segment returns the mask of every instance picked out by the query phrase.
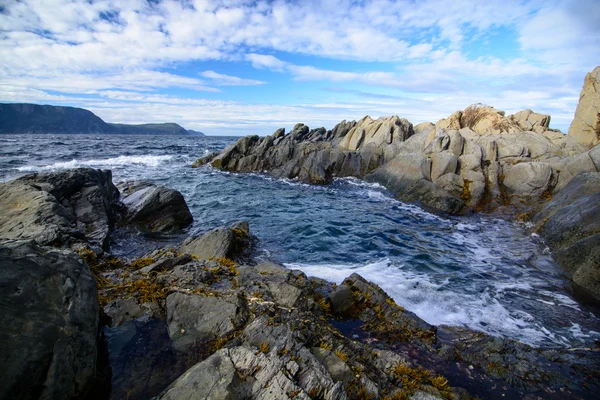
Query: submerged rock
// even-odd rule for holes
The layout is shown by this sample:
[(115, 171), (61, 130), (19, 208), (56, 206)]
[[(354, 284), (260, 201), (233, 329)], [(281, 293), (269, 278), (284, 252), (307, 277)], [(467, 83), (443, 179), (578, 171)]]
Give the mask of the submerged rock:
[(76, 255), (70, 251), (44, 248), (31, 241), (4, 242), (0, 248), (0, 318), (3, 328), (0, 334), (1, 350), (0, 387), (0, 398), (29, 398), (57, 399), (84, 398), (94, 381), (96, 369), (96, 343), (98, 332), (98, 296), (95, 281), (87, 265)]

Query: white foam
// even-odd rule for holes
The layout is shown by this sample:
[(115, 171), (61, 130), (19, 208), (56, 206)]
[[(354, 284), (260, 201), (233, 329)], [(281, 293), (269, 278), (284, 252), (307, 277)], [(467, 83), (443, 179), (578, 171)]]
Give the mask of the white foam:
[(129, 165), (141, 165), (149, 167), (156, 167), (174, 158), (174, 155), (139, 155), (137, 156), (121, 156), (105, 159), (95, 159), (83, 161), (74, 159), (67, 162), (60, 162), (45, 166), (25, 166), (17, 168), (19, 172), (30, 172), (52, 170), (69, 169), (83, 167), (113, 167)]
[[(414, 273), (400, 266), (394, 266), (388, 258), (363, 265), (314, 265), (294, 263), (287, 263), (286, 267), (301, 270), (310, 276), (316, 276), (339, 284), (352, 273), (358, 273), (366, 279), (377, 284), (401, 305), (429, 323), (436, 325), (464, 326), (491, 334), (511, 337), (532, 345), (536, 345), (549, 340), (564, 345), (568, 345), (568, 340), (552, 333), (538, 322), (534, 316), (524, 311), (510, 310), (500, 303), (496, 287), (486, 288), (482, 293), (470, 294), (457, 292), (450, 285), (451, 276), (440, 274), (434, 279), (430, 275)], [(515, 283), (496, 285), (500, 291), (504, 289), (531, 289), (530, 285), (523, 283)]]

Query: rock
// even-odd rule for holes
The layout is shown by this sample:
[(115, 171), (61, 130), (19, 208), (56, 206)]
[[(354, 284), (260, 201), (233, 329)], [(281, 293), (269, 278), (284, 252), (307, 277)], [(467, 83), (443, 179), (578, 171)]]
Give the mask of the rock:
[(549, 246), (554, 249), (553, 255), (565, 268), (575, 283), (588, 290), (592, 296), (600, 300), (600, 254), (598, 245), (600, 237), (600, 173), (596, 172), (580, 173), (568, 183), (565, 188), (547, 203), (533, 219), (541, 235)]
[(144, 311), (138, 304), (135, 299), (131, 298), (129, 299), (119, 299), (109, 302), (104, 308), (104, 313), (111, 319), (110, 326), (115, 327), (122, 325), (125, 322), (139, 317), (143, 315)]
[(463, 127), (461, 125), (462, 111), (457, 111), (446, 119), (442, 119), (435, 124), (437, 128), (452, 130), (459, 130)]
[(25, 240), (32, 239), (42, 245), (68, 246), (74, 243), (86, 242), (107, 249), (109, 245), (109, 235), (114, 223), (112, 203), (119, 194), (111, 180), (111, 172), (91, 169), (78, 169), (60, 172), (28, 175), (13, 181), (0, 184), (0, 202), (4, 205), (0, 210), (0, 240), (13, 239)]
[(229, 357), (229, 349), (224, 349), (218, 351), (204, 361), (197, 364), (182, 375), (170, 386), (165, 391), (159, 398), (163, 400), (180, 400), (184, 399), (195, 400), (197, 399), (234, 400), (241, 398), (234, 388), (240, 383), (235, 366)]
[(335, 382), (342, 382), (346, 386), (349, 382), (355, 378), (354, 373), (342, 359), (333, 352), (329, 350), (321, 348), (312, 348), (311, 351), (315, 356), (325, 367)]
[(205, 260), (216, 259), (227, 257), (230, 252), (233, 245), (233, 235), (230, 228), (222, 227), (218, 227), (197, 238), (192, 237), (187, 239), (180, 248), (180, 252), (188, 253)]
[(69, 251), (44, 248), (31, 241), (0, 244), (0, 321), (3, 327), (0, 338), (2, 344), (0, 378), (0, 398), (31, 398), (56, 399), (85, 398), (95, 377), (96, 365), (96, 342), (98, 331), (98, 314), (99, 310), (96, 285), (88, 266), (76, 255)]
[(142, 231), (157, 232), (173, 232), (184, 228), (188, 226), (193, 222), (193, 218), (185, 201), (181, 193), (175, 190), (152, 184), (143, 182), (133, 183), (127, 182), (120, 185), (123, 194), (121, 201), (125, 207), (122, 224), (126, 225), (129, 224), (135, 226)]
[(600, 65), (586, 75), (579, 101), (574, 118), (569, 129), (569, 135), (576, 139), (580, 143), (589, 147), (594, 146), (600, 143)]
[(546, 193), (550, 193), (556, 183), (556, 175), (552, 168), (547, 163), (537, 162), (526, 162), (511, 166), (504, 166), (504, 179), (503, 183), (507, 190), (508, 194), (512, 194), (520, 196), (539, 197)]
[(436, 153), (431, 154), (430, 157), (432, 162), (431, 173), (431, 180), (435, 181), (441, 176), (450, 173), (456, 173), (458, 165), (458, 158), (454, 153), (447, 151)]
[(357, 123), (343, 138), (338, 145), (341, 148), (353, 151), (372, 145), (378, 147), (389, 144), (395, 141), (403, 142), (414, 134), (412, 125), (406, 120), (396, 116), (380, 118), (374, 121), (368, 115)]
[(464, 110), (460, 118), (460, 128), (469, 128), (480, 135), (493, 134), (498, 134), (504, 132), (514, 132), (520, 130), (517, 126), (511, 125), (505, 117), (503, 112), (497, 110), (493, 107), (478, 104), (476, 105), (471, 105)]
[(533, 131), (537, 128), (543, 128), (542, 132), (546, 130), (549, 126), (551, 118), (550, 115), (540, 114), (536, 113), (529, 109), (527, 109), (508, 116), (508, 119), (517, 124), (521, 128), (525, 131)]
[(195, 160), (192, 165), (192, 168), (197, 168), (206, 164), (210, 163), (219, 153), (217, 152), (211, 152), (204, 156)]
[(169, 334), (179, 349), (193, 344), (197, 341), (205, 341), (228, 335), (243, 326), (248, 317), (247, 305), (244, 297), (236, 295), (218, 297), (205, 295), (198, 295), (178, 293), (172, 293), (166, 298), (167, 319)]

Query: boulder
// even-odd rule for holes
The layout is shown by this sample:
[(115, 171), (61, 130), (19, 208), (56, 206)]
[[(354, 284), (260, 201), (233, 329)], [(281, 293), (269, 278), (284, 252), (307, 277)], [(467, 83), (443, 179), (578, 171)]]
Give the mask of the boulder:
[(232, 231), (226, 227), (219, 227), (210, 231), (199, 237), (191, 237), (185, 240), (180, 249), (181, 252), (190, 254), (204, 260), (217, 259), (228, 256), (230, 254), (233, 244), (234, 237)]
[(594, 146), (600, 143), (600, 65), (591, 72), (586, 75), (579, 101), (574, 118), (569, 128), (569, 135), (576, 139), (580, 143), (589, 147)]
[(520, 196), (537, 197), (541, 196), (545, 193), (549, 193), (553, 188), (556, 183), (556, 174), (552, 168), (547, 163), (537, 162), (526, 162), (511, 166), (508, 165), (503, 168), (504, 174), (504, 179), (503, 183), (507, 190), (508, 194), (512, 194)]
[(0, 399), (16, 398), (67, 399), (85, 397), (95, 377), (99, 310), (96, 284), (89, 268), (82, 259), (70, 251), (44, 248), (31, 241), (20, 241), (0, 244), (0, 321), (3, 327), (0, 337), (2, 343), (0, 377)]
[(112, 203), (118, 196), (118, 192), (111, 180), (111, 172), (92, 169), (78, 169), (53, 173), (33, 174), (0, 185), (0, 203), (4, 204), (0, 211), (0, 240), (9, 239), (31, 239), (42, 245), (66, 246), (79, 242), (86, 242), (107, 249), (109, 245), (109, 234), (114, 224)]
[(184, 228), (188, 226), (193, 222), (193, 218), (189, 209), (181, 193), (175, 190), (144, 182), (126, 182), (119, 185), (122, 191), (121, 201), (125, 208), (123, 214), (122, 224), (127, 225), (132, 225), (145, 232), (173, 232)]
[(508, 116), (509, 120), (515, 123), (524, 131), (535, 131), (540, 133), (548, 129), (551, 119), (550, 115), (536, 113), (529, 109), (524, 110)]

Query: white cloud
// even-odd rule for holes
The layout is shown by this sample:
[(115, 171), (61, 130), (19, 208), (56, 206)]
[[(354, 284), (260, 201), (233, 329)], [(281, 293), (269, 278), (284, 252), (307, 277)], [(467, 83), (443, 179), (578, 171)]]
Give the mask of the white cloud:
[(225, 86), (248, 86), (261, 85), (267, 83), (259, 80), (248, 79), (244, 79), (239, 77), (222, 74), (210, 70), (203, 72), (199, 74), (204, 77), (212, 80), (213, 84)]
[[(0, 18), (0, 101), (72, 102), (93, 106), (111, 118), (183, 118), (187, 123), (222, 127), (228, 122), (240, 126), (313, 120), (331, 123), (336, 119), (359, 118), (365, 113), (397, 113), (416, 119), (434, 120), (480, 100), (500, 108), (525, 107), (551, 113), (562, 121), (572, 117), (584, 74), (600, 63), (600, 8), (595, 0), (489, 0), (481, 3), (468, 0), (397, 0), (266, 1), (234, 0), (194, 1), (97, 0), (92, 2), (63, 0), (5, 0)], [(380, 101), (340, 103), (339, 96), (323, 101), (318, 93), (299, 106), (250, 106), (237, 101), (220, 103), (204, 99), (157, 94), (174, 87), (228, 96), (223, 86), (261, 85), (265, 82), (245, 73), (222, 74), (216, 66), (202, 66), (203, 61), (235, 62), (247, 62), (255, 68), (281, 72), (288, 85), (300, 85), (308, 81), (327, 81), (342, 88), (359, 86), (400, 94)], [(508, 58), (467, 56), (466, 46), (493, 28), (514, 32), (518, 47)], [(183, 76), (179, 65), (190, 66), (201, 74), (193, 77)], [(152, 113), (143, 110), (146, 103), (151, 104)], [(213, 115), (196, 110), (205, 106)], [(88, 101), (83, 94), (97, 96)]]

